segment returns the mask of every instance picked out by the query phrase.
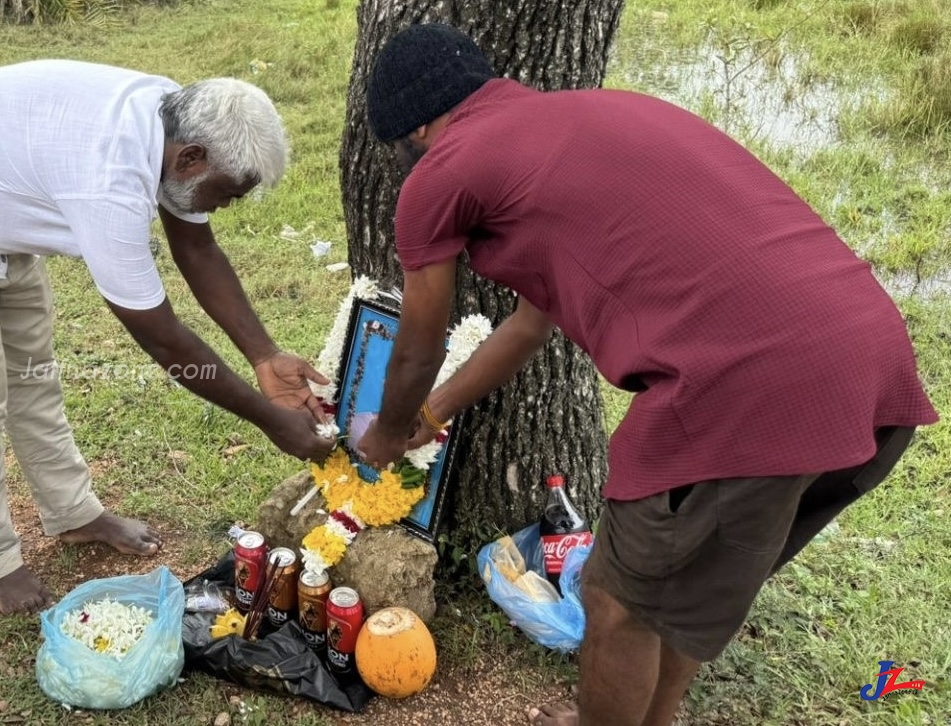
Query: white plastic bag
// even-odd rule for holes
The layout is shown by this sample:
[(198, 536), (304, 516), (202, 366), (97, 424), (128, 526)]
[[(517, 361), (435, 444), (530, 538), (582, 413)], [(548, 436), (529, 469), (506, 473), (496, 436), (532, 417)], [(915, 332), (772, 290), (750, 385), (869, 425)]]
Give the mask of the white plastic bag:
[[(134, 704), (158, 691), (176, 684), (183, 666), (182, 619), (184, 611), (184, 586), (163, 566), (145, 575), (133, 575), (91, 580), (76, 587), (54, 606), (41, 614), (41, 630), (44, 640), (36, 658), (36, 677), (42, 691), (54, 701), (76, 707), (92, 709), (122, 709)], [(89, 603), (108, 600), (147, 609), (154, 617), (139, 638), (121, 658), (98, 652), (65, 633), (61, 626), (67, 614)]]

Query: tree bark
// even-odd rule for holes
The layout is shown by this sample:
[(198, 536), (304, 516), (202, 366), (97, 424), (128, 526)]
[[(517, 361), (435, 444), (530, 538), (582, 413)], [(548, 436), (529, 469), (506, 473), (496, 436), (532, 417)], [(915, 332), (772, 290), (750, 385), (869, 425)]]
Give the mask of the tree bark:
[[(619, 22), (624, 0), (520, 0), (473, 3), (461, 1), (420, 0), (405, 2), (363, 0), (358, 11), (358, 33), (348, 94), (347, 115), (341, 150), (342, 192), (352, 273), (365, 275), (380, 282), (384, 289), (401, 284), (401, 274), (393, 242), (393, 216), (401, 179), (391, 149), (375, 141), (366, 122), (366, 84), (377, 50), (400, 29), (415, 22), (446, 22), (471, 35), (500, 74), (544, 91), (601, 86), (611, 43)], [(465, 420), (443, 527), (450, 542), (467, 553), (497, 536), (498, 530), (513, 531), (539, 518), (545, 494), (544, 478), (552, 472), (564, 473), (573, 500), (592, 522), (600, 510), (600, 488), (607, 474), (606, 439), (599, 379), (588, 357), (558, 332), (549, 343), (511, 383), (475, 406)], [(474, 275), (461, 264), (453, 319), (481, 311), (496, 325), (514, 309), (515, 297), (509, 290)]]

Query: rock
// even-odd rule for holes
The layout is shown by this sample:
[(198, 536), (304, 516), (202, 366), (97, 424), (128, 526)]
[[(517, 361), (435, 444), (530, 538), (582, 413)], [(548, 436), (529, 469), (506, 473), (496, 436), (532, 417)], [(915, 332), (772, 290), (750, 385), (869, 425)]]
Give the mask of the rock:
[(213, 722), (213, 726), (230, 726), (231, 722), (231, 715), (227, 712), (220, 712), (216, 717)]
[[(359, 533), (349, 547), (341, 562), (329, 571), (334, 586), (344, 585), (354, 588), (361, 596), (368, 615), (384, 607), (399, 605), (410, 608), (427, 624), (436, 611), (433, 574), (438, 557), (435, 547), (396, 524), (385, 527), (371, 527)], [(288, 547), (298, 553), (303, 536), (325, 520), (326, 516), (321, 510), (325, 503), (319, 494), (310, 500), (298, 514), (292, 517), (289, 512), (313, 486), (310, 472), (306, 470), (290, 477), (277, 486), (260, 506), (255, 528), (263, 534), (271, 547)]]
[(324, 505), (323, 497), (316, 495), (298, 514), (292, 517), (289, 512), (305, 494), (313, 488), (313, 481), (309, 471), (305, 470), (288, 478), (274, 488), (269, 496), (259, 507), (256, 528), (266, 537), (270, 547), (288, 547), (298, 553), (303, 537), (327, 517), (320, 510)]
[(361, 595), (368, 615), (387, 606), (403, 606), (413, 610), (426, 624), (432, 619), (436, 610), (433, 573), (438, 557), (435, 547), (397, 525), (367, 528), (354, 539), (340, 563), (330, 571), (333, 584), (351, 586)]

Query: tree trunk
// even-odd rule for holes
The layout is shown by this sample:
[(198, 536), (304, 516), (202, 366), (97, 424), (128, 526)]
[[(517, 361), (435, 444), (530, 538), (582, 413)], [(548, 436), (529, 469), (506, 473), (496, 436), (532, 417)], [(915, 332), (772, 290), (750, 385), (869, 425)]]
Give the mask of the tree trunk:
[[(473, 37), (499, 73), (544, 91), (601, 85), (611, 42), (618, 25), (624, 0), (519, 0), (472, 3), (456, 0), (419, 0), (415, 1), (363, 0), (358, 11), (358, 33), (348, 94), (347, 117), (341, 151), (342, 191), (348, 236), (351, 270), (379, 281), (385, 288), (402, 283), (393, 243), (393, 213), (401, 180), (390, 149), (374, 140), (366, 122), (365, 86), (377, 52), (394, 33), (411, 23), (438, 21), (453, 25)], [(455, 478), (442, 528), (452, 543), (468, 553), (497, 535), (498, 530), (514, 531), (539, 517), (545, 493), (544, 476), (554, 472), (564, 473), (572, 499), (591, 521), (597, 516), (607, 468), (603, 407), (597, 373), (587, 356), (558, 333), (515, 380), (474, 407), (463, 421), (465, 429), (456, 459)], [(454, 319), (480, 311), (496, 325), (514, 309), (515, 298), (509, 290), (477, 277), (460, 265)]]

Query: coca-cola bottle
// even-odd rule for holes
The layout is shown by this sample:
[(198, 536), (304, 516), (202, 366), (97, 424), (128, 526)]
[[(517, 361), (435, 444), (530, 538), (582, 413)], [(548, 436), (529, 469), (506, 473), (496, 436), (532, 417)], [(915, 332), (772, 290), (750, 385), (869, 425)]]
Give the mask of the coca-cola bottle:
[(550, 582), (561, 592), (559, 582), (566, 554), (573, 547), (589, 544), (592, 540), (592, 535), (588, 524), (573, 505), (565, 489), (563, 475), (552, 475), (547, 478), (548, 496), (543, 515), (540, 521), (540, 533), (544, 559), (545, 574)]

